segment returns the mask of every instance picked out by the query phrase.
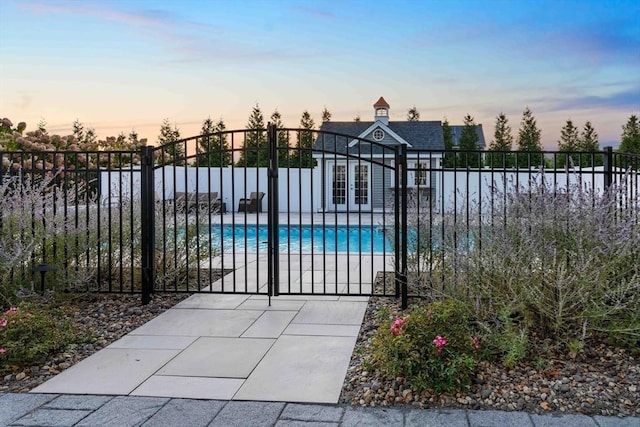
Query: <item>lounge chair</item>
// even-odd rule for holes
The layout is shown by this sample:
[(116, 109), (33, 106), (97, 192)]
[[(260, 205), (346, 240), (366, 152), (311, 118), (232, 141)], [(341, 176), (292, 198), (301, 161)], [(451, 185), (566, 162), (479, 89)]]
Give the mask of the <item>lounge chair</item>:
[(218, 213), (222, 209), (224, 213), (224, 206), (218, 196), (218, 192), (204, 193), (194, 193), (176, 192), (174, 196), (174, 201), (187, 209), (188, 212), (193, 212), (199, 209), (205, 209), (209, 206), (209, 212), (214, 213)]
[(249, 198), (241, 198), (239, 201), (238, 212), (262, 212), (262, 200), (265, 195), (265, 192), (251, 192)]

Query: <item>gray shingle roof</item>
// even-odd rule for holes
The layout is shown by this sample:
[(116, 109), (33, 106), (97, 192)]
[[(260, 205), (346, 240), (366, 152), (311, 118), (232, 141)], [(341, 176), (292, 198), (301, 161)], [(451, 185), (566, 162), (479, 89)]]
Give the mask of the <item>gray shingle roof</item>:
[[(399, 136), (412, 145), (413, 148), (427, 150), (444, 150), (444, 142), (441, 123), (440, 121), (420, 121), (416, 122), (402, 121), (389, 122), (388, 127)], [(333, 122), (324, 122), (320, 128), (320, 132), (314, 144), (315, 150), (324, 150), (332, 152), (345, 153), (347, 145), (356, 137), (361, 134), (371, 126), (375, 122), (357, 122), (353, 121), (345, 122)], [(355, 153), (370, 154), (369, 144), (362, 144), (359, 150), (357, 145), (349, 148), (350, 152)], [(321, 132), (333, 132), (350, 136), (353, 138), (340, 137), (324, 134)], [(384, 149), (377, 147), (372, 150), (376, 153), (381, 153)]]

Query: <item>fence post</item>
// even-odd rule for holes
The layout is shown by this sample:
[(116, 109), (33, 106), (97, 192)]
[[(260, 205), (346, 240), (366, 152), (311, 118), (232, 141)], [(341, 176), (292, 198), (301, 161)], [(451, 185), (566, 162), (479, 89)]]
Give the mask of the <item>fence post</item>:
[(402, 262), (402, 253), (400, 244), (401, 224), (401, 211), (400, 194), (402, 186), (401, 185), (401, 174), (400, 172), (402, 163), (399, 152), (399, 147), (395, 146), (394, 169), (394, 241), (395, 271), (394, 278), (395, 298), (400, 298), (400, 274)]
[(401, 216), (400, 243), (401, 254), (400, 265), (400, 270), (395, 274), (400, 283), (401, 303), (401, 309), (406, 309), (408, 305), (407, 267), (407, 251), (408, 247), (407, 236), (407, 218), (408, 214), (407, 201), (408, 182), (407, 159), (407, 153), (406, 146), (401, 143), (399, 153), (400, 181), (399, 188), (401, 192), (400, 205)]
[(155, 277), (154, 262), (155, 240), (155, 202), (154, 179), (154, 146), (143, 146), (141, 154), (141, 255), (142, 277), (142, 305), (149, 304), (154, 286)]
[(278, 161), (277, 128), (273, 123), (268, 123), (267, 130), (268, 156), (268, 239), (268, 283), (269, 303), (271, 296), (279, 296), (279, 204)]
[(613, 151), (611, 146), (606, 146), (608, 147), (604, 147), (604, 183), (605, 189), (609, 189), (613, 182)]

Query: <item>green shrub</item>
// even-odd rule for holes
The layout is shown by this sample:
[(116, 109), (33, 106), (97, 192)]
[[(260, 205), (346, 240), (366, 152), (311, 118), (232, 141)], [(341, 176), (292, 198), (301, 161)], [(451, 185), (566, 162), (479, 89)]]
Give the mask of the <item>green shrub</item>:
[(450, 392), (468, 387), (474, 373), (480, 347), (478, 336), (471, 324), (468, 311), (464, 306), (451, 299), (447, 299), (413, 307), (407, 316), (393, 319), (389, 322), (384, 322), (377, 331), (372, 344), (374, 364), (388, 376), (404, 376), (416, 391), (431, 389), (437, 392)]
[(63, 311), (59, 308), (47, 306), (41, 307), (24, 303), (19, 306), (5, 311), (0, 317), (0, 367), (6, 368), (14, 365), (23, 366), (30, 366), (41, 362), (47, 355), (65, 348), (79, 336), (79, 332), (74, 323), (65, 317)]

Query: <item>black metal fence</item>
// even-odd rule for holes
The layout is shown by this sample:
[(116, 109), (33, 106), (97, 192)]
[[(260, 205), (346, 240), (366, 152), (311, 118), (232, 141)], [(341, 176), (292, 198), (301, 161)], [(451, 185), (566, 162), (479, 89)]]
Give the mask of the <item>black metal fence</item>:
[(1, 261), (0, 273), (3, 289), (18, 292), (20, 288), (30, 289), (44, 277), (49, 285), (55, 284), (59, 287), (96, 290), (102, 292), (135, 292), (140, 280), (139, 243), (141, 239), (139, 202), (126, 193), (126, 188), (133, 188), (140, 175), (140, 167), (131, 163), (132, 152), (41, 151), (37, 152), (0, 152), (0, 187), (2, 211), (0, 217)]
[(401, 297), (405, 307), (409, 296), (424, 296), (473, 279), (465, 272), (465, 257), (485, 251), (497, 231), (505, 228), (507, 215), (525, 215), (513, 208), (514, 195), (526, 196), (530, 200), (543, 200), (542, 204), (571, 203), (587, 194), (595, 204), (608, 189), (618, 188), (616, 207), (621, 212), (638, 214), (640, 156), (606, 151), (594, 153), (450, 151), (419, 151), (400, 145), (387, 145), (349, 135), (269, 126), (263, 130), (230, 131), (188, 138), (162, 147), (145, 147), (139, 152), (0, 152), (3, 193), (21, 196), (4, 200), (0, 226), (4, 247), (14, 240), (16, 256), (3, 258), (3, 282), (12, 286), (33, 286), (38, 264), (52, 265), (56, 271), (47, 273), (47, 283), (106, 292), (141, 293), (145, 303), (153, 292), (252, 293), (270, 297), (284, 294), (373, 295)]

